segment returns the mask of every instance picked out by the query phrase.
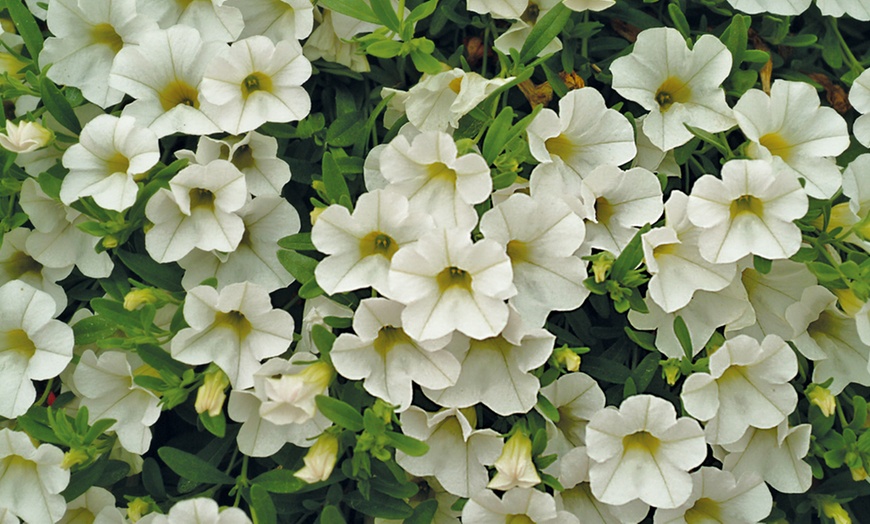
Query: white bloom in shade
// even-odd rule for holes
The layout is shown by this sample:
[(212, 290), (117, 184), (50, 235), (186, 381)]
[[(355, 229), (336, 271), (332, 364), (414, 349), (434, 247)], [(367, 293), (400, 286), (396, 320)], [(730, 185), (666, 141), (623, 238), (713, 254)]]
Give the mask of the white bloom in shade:
[(218, 107), (212, 116), (221, 129), (232, 134), (240, 134), (254, 129), (267, 122), (287, 122), (304, 118), (310, 111), (311, 104), (309, 95), (301, 86), (312, 74), (311, 64), (302, 54), (302, 48), (296, 40), (283, 40), (276, 44), (264, 36), (257, 35), (237, 42), (214, 58), (206, 68), (201, 86), (203, 98)]
[(816, 4), (822, 14), (826, 16), (841, 17), (846, 14), (855, 19), (865, 21), (870, 21), (870, 6), (862, 0), (816, 0)]
[(107, 417), (117, 421), (110, 429), (116, 432), (122, 447), (132, 453), (143, 454), (149, 450), (152, 437), (150, 428), (158, 419), (160, 415), (159, 399), (150, 391), (135, 384), (134, 377), (140, 375), (156, 375), (156, 371), (132, 354), (115, 351), (104, 352), (98, 358), (92, 350), (88, 349), (84, 353), (73, 374), (74, 387), (81, 395), (81, 405), (88, 408), (89, 420), (90, 424)]
[(411, 139), (399, 134), (380, 154), (380, 172), (390, 184), (388, 189), (407, 197), (413, 209), (431, 214), (439, 226), (450, 227), (473, 228), (477, 221), (477, 214), (472, 206), (487, 199), (492, 191), (492, 181), (489, 168), (482, 156), (476, 153), (470, 153), (457, 157), (457, 147), (452, 137), (444, 132), (433, 131), (421, 133)]
[(560, 454), (565, 453), (576, 447), (585, 446), (586, 442), (586, 426), (594, 414), (605, 407), (605, 396), (603, 391), (595, 380), (584, 373), (577, 372), (564, 375), (549, 385), (541, 389), (540, 393), (549, 400), (559, 413), (559, 421), (554, 423), (547, 418), (548, 445), (546, 454), (553, 452)]
[[(288, 361), (283, 368), (274, 369), (273, 375), (264, 379), (263, 388), (266, 398), (261, 404), (259, 410), (260, 417), (276, 425), (293, 424), (300, 424), (310, 421), (317, 413), (315, 401), (316, 396), (326, 394), (328, 387), (334, 376), (334, 369), (325, 361), (316, 361), (312, 363), (304, 363), (300, 366), (289, 367), (293, 364)], [(279, 359), (273, 359), (284, 365)]]
[[(277, 398), (270, 399), (267, 393), (266, 380), (279, 380), (273, 376), (288, 377), (297, 376), (299, 384), (303, 383), (305, 378), (300, 376), (318, 360), (314, 354), (297, 351), (289, 360), (277, 358), (266, 361), (253, 375), (254, 388), (246, 390), (233, 389), (230, 394), (227, 411), (231, 419), (242, 424), (237, 437), (237, 443), (241, 452), (251, 457), (267, 457), (273, 455), (288, 442), (300, 447), (311, 447), (315, 442), (315, 438), (331, 425), (330, 421), (315, 408), (314, 397), (318, 394), (326, 394), (328, 383), (321, 388), (322, 381), (311, 384), (306, 394), (299, 396), (295, 399), (285, 398), (286, 402), (279, 410), (272, 409), (268, 417), (284, 415), (284, 419), (292, 418), (303, 422), (295, 423), (277, 424), (260, 416), (264, 403), (271, 402), (266, 409), (278, 408)], [(323, 367), (307, 372), (310, 380), (312, 374), (322, 375)], [(306, 393), (302, 389), (297, 393)]]
[(310, 484), (327, 480), (331, 474), (336, 463), (339, 449), (339, 442), (337, 437), (329, 432), (324, 432), (316, 441), (303, 458), (304, 467), (295, 473), (294, 476), (301, 479)]
[(792, 222), (802, 217), (808, 209), (808, 198), (795, 177), (764, 160), (731, 160), (723, 166), (720, 179), (710, 175), (705, 175), (695, 182), (687, 206), (689, 220), (703, 230), (698, 240), (701, 256), (710, 262), (719, 263), (735, 262), (750, 253), (769, 259), (781, 259), (790, 257), (799, 249), (802, 237), (799, 228)]
[(318, 351), (312, 339), (311, 334), (312, 330), (315, 325), (320, 325), (332, 333), (332, 327), (325, 323), (325, 317), (352, 318), (355, 311), (344, 305), (336, 302), (323, 295), (310, 299), (306, 300), (303, 311), (300, 332), (300, 340), (296, 343), (295, 352), (304, 352), (317, 353)]
[(250, 519), (243, 510), (235, 507), (228, 507), (221, 510), (215, 500), (208, 498), (194, 498), (181, 501), (174, 504), (167, 514), (151, 513), (138, 520), (138, 524), (252, 524)]
[(789, 427), (787, 421), (783, 421), (778, 427), (770, 429), (749, 428), (739, 441), (722, 446), (727, 453), (722, 459), (723, 468), (739, 478), (749, 474), (757, 474), (772, 488), (783, 493), (803, 493), (809, 489), (813, 479), (811, 465), (801, 460), (808, 454), (812, 425), (804, 424), (794, 427)]
[(400, 415), (403, 433), (428, 444), (429, 450), (425, 455), (418, 457), (409, 456), (400, 451), (396, 452), (396, 461), (408, 473), (418, 476), (434, 476), (449, 493), (462, 497), (467, 497), (483, 489), (489, 480), (485, 465), (493, 464), (500, 455), (503, 445), (501, 437), (491, 429), (475, 430), (476, 421), (473, 410), (459, 410), (455, 408), (442, 410), (437, 413), (428, 413), (413, 405)]
[(693, 357), (701, 351), (716, 329), (724, 325), (736, 327), (755, 323), (755, 316), (743, 285), (739, 279), (735, 279), (729, 286), (717, 292), (697, 291), (686, 306), (671, 313), (667, 313), (655, 302), (648, 297), (644, 299), (649, 312), (644, 315), (635, 310), (629, 311), (628, 317), (631, 324), (636, 328), (646, 330), (656, 330), (655, 344), (657, 349), (666, 356), (672, 358), (682, 358), (685, 354), (674, 330), (674, 321), (679, 315), (687, 326), (691, 339)]
[(31, 380), (45, 380), (58, 376), (72, 359), (73, 334), (70, 327), (62, 322), (54, 319), (56, 308), (54, 300), (51, 296), (19, 280), (13, 280), (0, 286), (0, 416), (12, 418), (25, 414), (36, 399), (36, 391)]
[[(538, 165), (531, 174), (528, 183), (528, 191), (532, 197), (540, 201), (549, 201), (560, 200), (567, 204), (572, 211), (579, 217), (585, 220), (593, 220), (595, 216), (596, 195), (592, 191), (589, 186), (583, 183), (583, 179), (567, 169), (560, 169), (555, 162)], [(591, 252), (591, 247), (583, 245), (585, 251)], [(589, 254), (582, 251), (577, 255)]]
[(146, 249), (155, 260), (162, 263), (176, 261), (188, 254), (195, 248), (205, 251), (213, 250), (227, 252), (234, 251), (242, 239), (245, 229), (244, 221), (237, 213), (244, 205), (248, 198), (244, 176), (235, 166), (224, 160), (214, 160), (205, 166), (191, 165), (183, 169), (169, 181), (170, 189), (161, 188), (146, 204), (145, 215), (154, 225), (146, 234)]
[(238, 38), (245, 25), (241, 12), (235, 7), (230, 6), (225, 0), (185, 0), (180, 2), (175, 0), (136, 0), (140, 10), (147, 13), (158, 21), (160, 27), (164, 29), (179, 25), (192, 27), (207, 39), (222, 42), (232, 42)]
[(530, 488), (518, 488), (507, 491), (500, 500), (491, 490), (482, 490), (473, 495), (463, 508), (462, 515), (462, 522), (486, 524), (517, 523), (556, 524), (580, 524), (579, 520), (573, 515), (566, 511), (557, 509), (556, 503), (552, 495)]
[(641, 237), (645, 263), (648, 271), (652, 276), (648, 284), (648, 296), (653, 300), (666, 312), (671, 313), (688, 305), (697, 290), (718, 291), (728, 286), (735, 277), (736, 271), (736, 264), (716, 264), (708, 262), (700, 255), (697, 244), (700, 231), (686, 217), (687, 196), (679, 191), (673, 191), (666, 205), (666, 227), (654, 228)]
[(735, 124), (731, 108), (726, 104), (724, 91), (720, 86), (730, 73), (733, 58), (725, 45), (712, 35), (702, 35), (690, 50), (681, 34), (674, 28), (653, 28), (640, 32), (631, 54), (617, 59), (611, 66), (614, 90), (624, 97), (639, 104), (650, 112), (643, 122), (642, 131), (659, 150), (667, 151), (688, 142), (694, 136), (685, 128), (685, 124), (712, 132), (724, 131)]
[(506, 416), (517, 413), (526, 413), (535, 405), (541, 382), (530, 371), (544, 364), (552, 353), (555, 337), (544, 329), (527, 330), (518, 314), (512, 310), (509, 321), (501, 334), (480, 340), (465, 341), (462, 335), (456, 334), (448, 347), (461, 362), (462, 372), (454, 385), (438, 391), (422, 388), (426, 396), (441, 406), (463, 408), (482, 403), (500, 415)]
[(586, 276), (585, 263), (578, 257), (573, 256), (583, 242), (585, 231), (583, 221), (559, 201), (545, 203), (523, 194), (516, 194), (484, 214), (480, 222), (480, 230), (486, 238), (491, 239), (506, 247), (506, 251), (511, 260), (517, 295), (509, 300), (529, 327), (542, 327), (551, 310), (572, 310), (580, 306), (589, 294), (589, 290), (582, 284)]
[(557, 505), (560, 501), (563, 509), (576, 516), (582, 524), (634, 524), (643, 520), (649, 512), (649, 506), (638, 499), (620, 506), (606, 504), (598, 500), (592, 493), (589, 483), (582, 483), (561, 492), (557, 498)]
[(482, 14), (488, 14), (495, 19), (518, 19), (522, 16), (528, 5), (528, 0), (467, 0), (467, 10)]
[(86, 99), (103, 108), (122, 101), (123, 93), (109, 85), (108, 78), (117, 54), (125, 47), (139, 43), (141, 38), (157, 29), (157, 25), (148, 17), (137, 13), (136, 0), (52, 0), (52, 5), (47, 17), (47, 25), (54, 36), (48, 38), (39, 57), (41, 65), (53, 64), (46, 75), (56, 83), (78, 87)]
[(849, 144), (849, 134), (845, 120), (831, 107), (820, 107), (819, 97), (814, 87), (807, 83), (778, 80), (773, 85), (769, 95), (760, 90), (752, 89), (746, 92), (734, 107), (734, 113), (741, 130), (751, 142), (746, 151), (750, 157), (770, 160), (774, 163), (776, 171), (786, 171), (795, 177), (804, 179), (806, 183), (804, 189), (809, 196), (824, 199), (832, 197), (840, 187), (842, 179), (840, 171), (833, 158), (845, 151)]
[(282, 197), (275, 195), (255, 197), (237, 212), (244, 223), (244, 233), (236, 249), (228, 254), (217, 252), (204, 251), (196, 249), (178, 261), (179, 265), (186, 270), (181, 283), (187, 289), (191, 289), (212, 276), (218, 280), (217, 288), (221, 289), (226, 285), (248, 281), (266, 288), (270, 292), (287, 286), (295, 280), (277, 258), (277, 240), (300, 230), (300, 219), (294, 207)]
[[(682, 170), (681, 166), (677, 164), (674, 150), (664, 151), (651, 143), (649, 138), (642, 132), (637, 134), (636, 139), (637, 154), (631, 167), (642, 167), (656, 173), (664, 174), (670, 177), (676, 177), (681, 175)], [(635, 120), (635, 125), (640, 127), (647, 116), (643, 115)]]
[[(528, 0), (527, 4), (516, 19), (515, 23), (506, 31), (494, 41), (493, 46), (504, 54), (509, 55), (511, 49), (521, 50), (536, 23), (561, 1), (559, 0)], [(555, 36), (536, 56), (542, 56), (560, 51), (563, 43)]]
[(34, 151), (47, 145), (53, 137), (53, 133), (37, 122), (27, 121), (23, 121), (18, 124), (11, 121), (6, 121), (5, 132), (0, 133), (0, 146), (14, 153), (26, 153)]
[(340, 64), (356, 72), (370, 72), (370, 66), (365, 54), (359, 52), (359, 43), (343, 39), (338, 33), (340, 24), (337, 19), (344, 16), (327, 9), (323, 9), (321, 22), (313, 31), (303, 46), (303, 54), (312, 62), (319, 59)]
[(583, 181), (594, 197), (594, 218), (586, 224), (586, 238), (585, 243), (592, 247), (606, 250), (618, 255), (636, 234), (638, 226), (657, 221), (663, 211), (663, 196), (660, 182), (654, 174), (642, 168), (634, 168), (624, 171), (612, 165), (602, 165), (591, 172)]
[(273, 42), (277, 43), (283, 40), (303, 40), (311, 34), (314, 21), (314, 5), (308, 0), (227, 0), (223, 5), (235, 7), (241, 11), (244, 21), (244, 28), (238, 38), (242, 39), (256, 35), (262, 35), (270, 38)]
[(118, 54), (108, 80), (113, 87), (137, 99), (123, 108), (122, 115), (135, 117), (139, 126), (147, 127), (160, 137), (179, 132), (198, 135), (219, 132), (219, 128), (209, 116), (214, 110), (201, 96), (200, 86), (206, 65), (224, 46), (219, 42), (203, 42), (199, 31), (185, 26), (174, 26), (166, 30), (157, 30), (149, 33), (143, 37), (139, 46), (125, 48)]
[(710, 373), (692, 373), (684, 383), (681, 395), (685, 411), (698, 420), (706, 421), (705, 433), (708, 442), (712, 444), (725, 444), (734, 442), (740, 438), (750, 426), (765, 429), (775, 427), (793, 411), (797, 404), (797, 394), (789, 382), (798, 373), (797, 359), (792, 349), (777, 335), (769, 335), (761, 343), (748, 336), (742, 335), (728, 340), (709, 357)]
[(172, 339), (171, 346), (172, 357), (181, 362), (196, 365), (214, 362), (226, 373), (234, 389), (244, 389), (254, 386), (253, 373), (259, 368), (261, 360), (278, 355), (286, 351), (292, 342), (294, 325), (292, 317), (286, 311), (273, 308), (267, 291), (262, 287), (246, 282), (226, 286), (220, 293), (210, 286), (199, 286), (189, 291), (184, 304), (184, 317), (190, 327), (182, 330)]
[[(0, 506), (26, 522), (37, 523), (46, 523), (57, 522), (64, 515), (67, 505), (61, 493), (67, 487), (70, 477), (69, 471), (60, 467), (63, 460), (63, 451), (50, 444), (42, 444), (37, 448), (26, 433), (3, 428), (0, 432)], [(11, 516), (7, 513), (5, 522), (10, 521)], [(10, 522), (18, 522), (13, 518)]]
[(749, 14), (768, 13), (783, 15), (796, 15), (805, 11), (810, 5), (812, 0), (728, 0), (729, 4), (736, 9)]
[(73, 269), (72, 265), (62, 268), (49, 268), (36, 261), (29, 253), (26, 248), (26, 241), (32, 231), (25, 228), (17, 228), (6, 233), (0, 246), (0, 284), (15, 280), (20, 280), (33, 287), (49, 294), (54, 300), (56, 305), (55, 314), (59, 315), (65, 308), (67, 304), (66, 292), (57, 282), (67, 277)]
[(527, 127), (529, 148), (533, 156), (545, 166), (552, 162), (559, 168), (569, 170), (582, 178), (601, 164), (621, 165), (631, 160), (637, 152), (634, 140), (634, 130), (627, 118), (617, 111), (607, 108), (602, 95), (595, 88), (588, 87), (571, 91), (559, 101), (559, 113), (547, 108), (543, 109)]
[(600, 12), (616, 4), (616, 0), (565, 0), (564, 3), (569, 9), (579, 12), (588, 10), (589, 11)]
[(675, 409), (670, 402), (655, 396), (643, 394), (630, 397), (623, 401), (619, 408), (608, 407), (595, 414), (586, 429), (587, 453), (593, 461), (589, 472), (592, 491), (599, 500), (607, 504), (620, 505), (638, 498), (653, 507), (674, 508), (686, 503), (692, 492), (692, 482), (688, 471), (701, 464), (708, 454), (703, 431), (696, 420), (685, 417), (677, 419)]
[(176, 151), (177, 158), (186, 158), (195, 163), (205, 165), (216, 159), (228, 160), (244, 174), (248, 191), (254, 196), (280, 195), (283, 188), (291, 178), (291, 174), (288, 163), (277, 157), (278, 145), (276, 138), (252, 131), (242, 136), (229, 136), (222, 139), (216, 139), (206, 136), (200, 137), (195, 154), (187, 150)]
[(63, 164), (70, 172), (64, 177), (60, 192), (60, 198), (63, 203), (69, 205), (80, 198), (90, 195), (101, 208), (117, 211), (122, 211), (132, 206), (136, 200), (138, 189), (135, 177), (145, 173), (158, 162), (160, 155), (157, 136), (150, 129), (138, 127), (134, 118), (129, 116), (116, 117), (111, 115), (100, 115), (84, 126), (78, 143), (68, 148), (63, 156)]
[(497, 336), (508, 322), (508, 305), (503, 301), (517, 293), (513, 285), (510, 260), (502, 247), (494, 241), (485, 239), (473, 244), (467, 230), (453, 229), (443, 229), (423, 235), (417, 243), (401, 248), (393, 257), (389, 275), (391, 298), (407, 305), (401, 316), (404, 331), (416, 341), (436, 339), (457, 330), (475, 339)]
[(493, 465), (497, 472), (487, 485), (487, 488), (506, 491), (517, 487), (522, 488), (529, 488), (541, 483), (541, 479), (532, 460), (532, 441), (523, 431), (518, 430), (506, 441), (501, 454)]
[(312, 227), (311, 239), (318, 250), (329, 255), (320, 262), (315, 269), (316, 282), (328, 295), (370, 287), (390, 297), (388, 274), (393, 256), (401, 247), (417, 241), (423, 234), (434, 229), (434, 222), (428, 215), (411, 211), (408, 200), (402, 195), (390, 191), (376, 190), (361, 195), (352, 214), (344, 206), (333, 204), (321, 213)]
[(124, 524), (126, 520), (120, 509), (116, 508), (116, 501), (114, 495), (104, 488), (93, 486), (77, 498), (68, 503), (66, 513), (57, 524), (77, 524), (85, 522), (91, 522), (95, 524)]
[(862, 115), (854, 120), (852, 132), (857, 141), (866, 147), (870, 147), (870, 72), (865, 71), (854, 80), (849, 95), (849, 103)]
[(460, 374), (461, 366), (455, 355), (444, 348), (451, 339), (449, 334), (434, 340), (418, 342), (410, 338), (402, 328), (401, 314), (405, 306), (387, 299), (373, 298), (362, 301), (356, 311), (353, 322), (354, 334), (342, 333), (335, 342), (330, 356), (338, 374), (353, 380), (364, 380), (363, 386), (370, 394), (398, 407), (396, 411), (403, 411), (410, 406), (412, 398), (412, 382), (434, 389), (442, 389), (455, 384)]
[(667, 524), (704, 522), (755, 523), (759, 522), (769, 515), (774, 501), (769, 490), (759, 475), (744, 475), (738, 478), (729, 472), (710, 467), (704, 467), (692, 473), (693, 487), (692, 495), (686, 503), (675, 509), (657, 509), (654, 516), (654, 524)]

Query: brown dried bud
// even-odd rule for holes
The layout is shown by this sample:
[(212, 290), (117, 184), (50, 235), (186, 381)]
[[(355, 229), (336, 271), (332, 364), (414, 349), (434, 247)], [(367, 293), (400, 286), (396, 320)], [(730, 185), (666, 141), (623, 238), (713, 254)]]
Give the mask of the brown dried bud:
[(576, 72), (573, 71), (569, 72), (560, 72), (559, 76), (563, 81), (567, 87), (571, 90), (579, 89), (585, 87), (585, 83), (582, 77), (580, 77)]
[(482, 39), (477, 36), (471, 36), (465, 38), (463, 42), (465, 47), (466, 54), (466, 58), (469, 64), (473, 66), (477, 65), (482, 59), (486, 50)]
[(526, 80), (517, 85), (533, 108), (542, 104), (545, 106), (552, 100), (553, 94), (552, 88), (548, 82), (536, 85), (530, 80)]
[(638, 34), (640, 33), (641, 29), (624, 21), (615, 18), (611, 20), (611, 26), (614, 31), (631, 43), (634, 43), (637, 39)]
[(848, 101), (848, 96), (842, 86), (835, 84), (829, 77), (822, 73), (812, 73), (807, 75), (823, 87), (826, 92), (826, 97), (831, 106), (840, 114), (846, 114), (852, 107)]

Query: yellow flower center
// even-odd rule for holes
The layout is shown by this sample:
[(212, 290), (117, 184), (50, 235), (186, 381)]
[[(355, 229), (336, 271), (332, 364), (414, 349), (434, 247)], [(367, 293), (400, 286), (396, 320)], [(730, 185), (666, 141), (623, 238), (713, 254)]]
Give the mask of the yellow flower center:
[(751, 195), (743, 195), (731, 202), (730, 211), (730, 215), (732, 220), (740, 215), (750, 213), (759, 217), (763, 216), (764, 206), (763, 202), (757, 198)]
[(531, 518), (526, 515), (516, 514), (511, 515), (507, 515), (505, 519), (505, 524), (535, 524)]
[(651, 454), (655, 454), (661, 443), (659, 439), (653, 436), (649, 433), (645, 431), (640, 431), (623, 437), (623, 446), (625, 452), (634, 451), (639, 451)]
[(600, 197), (596, 199), (595, 204), (596, 218), (599, 223), (607, 223), (615, 213), (615, 208), (608, 201), (605, 197)]
[(13, 329), (5, 332), (0, 332), (0, 352), (10, 351), (19, 355), (28, 360), (33, 357), (36, 351), (35, 345), (24, 330), (20, 329)]
[(232, 330), (236, 332), (240, 340), (245, 338), (253, 329), (250, 322), (243, 313), (235, 310), (224, 313), (225, 312), (218, 312), (215, 317), (214, 325), (217, 327), (224, 327)]
[(759, 138), (759, 143), (767, 149), (773, 155), (781, 157), (783, 160), (787, 161), (791, 153), (791, 144), (780, 133), (769, 133)]
[(529, 249), (526, 243), (516, 240), (510, 240), (506, 247), (507, 254), (513, 263), (527, 261), (529, 257)]
[(392, 257), (399, 248), (398, 244), (388, 235), (378, 231), (372, 231), (360, 240), (360, 254), (362, 258), (373, 255), (379, 255), (383, 256), (390, 261)]
[(722, 522), (720, 505), (715, 501), (705, 497), (696, 501), (692, 508), (686, 511), (684, 518), (688, 524), (699, 524), (706, 523), (711, 521)]
[(691, 97), (691, 90), (683, 81), (676, 77), (668, 77), (658, 89), (655, 96), (655, 100), (659, 106), (661, 112), (665, 112), (675, 103), (685, 103), (689, 101)]
[(530, 25), (534, 25), (536, 22), (540, 14), (540, 6), (533, 2), (529, 2), (528, 6), (522, 14), (520, 19)]
[(254, 72), (247, 76), (243, 81), (241, 86), (243, 98), (246, 99), (253, 93), (257, 91), (261, 91), (272, 92), (272, 81), (270, 77), (260, 72)]
[(15, 278), (19, 278), (28, 274), (39, 275), (43, 267), (44, 266), (30, 256), (23, 252), (15, 252), (4, 264), (6, 267), (6, 271), (11, 274)]
[(190, 205), (191, 210), (202, 207), (210, 209), (214, 208), (215, 195), (209, 190), (202, 188), (193, 188), (189, 191)]
[(179, 105), (185, 105), (197, 108), (199, 107), (198, 97), (198, 93), (196, 89), (185, 82), (181, 80), (176, 79), (165, 87), (159, 94), (161, 105), (165, 112)]
[(471, 289), (472, 276), (466, 271), (454, 266), (450, 266), (441, 271), (436, 277), (436, 278), (440, 291), (443, 292), (452, 287), (459, 287), (468, 291), (472, 290)]
[(118, 173), (128, 173), (130, 162), (128, 158), (120, 153), (116, 153), (112, 157), (106, 160), (106, 171), (111, 174)]
[(429, 178), (434, 180), (439, 179), (443, 180), (452, 184), (455, 184), (457, 175), (455, 171), (441, 162), (435, 162), (435, 163), (428, 165), (428, 172)]
[(379, 331), (377, 337), (373, 343), (374, 350), (382, 357), (391, 351), (396, 345), (403, 344), (411, 344), (413, 343), (409, 336), (405, 333), (403, 329), (390, 326), (384, 326)]
[(448, 85), (448, 86), (454, 93), (458, 94), (460, 93), (461, 83), (462, 77), (460, 77), (453, 79)]
[(232, 162), (240, 171), (254, 166), (256, 162), (253, 156), (252, 148), (246, 144), (237, 148), (233, 155)]
[(573, 156), (575, 148), (570, 139), (563, 134), (558, 135), (558, 136), (550, 138), (545, 141), (545, 147), (550, 154), (558, 157), (564, 160)]
[(93, 26), (91, 30), (91, 37), (93, 42), (97, 44), (102, 44), (108, 46), (116, 55), (122, 48), (124, 43), (122, 39), (115, 30), (113, 26), (107, 23), (102, 23)]

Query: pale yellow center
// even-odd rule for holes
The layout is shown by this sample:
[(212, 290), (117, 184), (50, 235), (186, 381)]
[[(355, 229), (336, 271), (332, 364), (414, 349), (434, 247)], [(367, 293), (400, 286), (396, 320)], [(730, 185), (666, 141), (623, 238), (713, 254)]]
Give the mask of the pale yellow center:
[(791, 145), (780, 133), (769, 133), (759, 138), (759, 143), (767, 149), (772, 155), (781, 157), (783, 160), (787, 161), (791, 154)]
[(436, 162), (427, 166), (429, 179), (435, 180), (440, 179), (455, 185), (457, 175), (455, 171), (448, 167), (443, 163), (439, 162)]
[(379, 255), (383, 256), (390, 261), (392, 257), (399, 248), (398, 244), (388, 235), (379, 231), (374, 231), (369, 233), (360, 240), (360, 257), (365, 257), (373, 255)]
[(239, 311), (231, 311), (226, 313), (222, 312), (217, 313), (214, 322), (215, 326), (228, 328), (234, 331), (238, 334), (239, 339), (244, 339), (252, 330), (252, 326), (249, 320)]
[(19, 278), (28, 274), (39, 275), (43, 267), (44, 266), (30, 256), (23, 252), (15, 252), (5, 263), (6, 271), (15, 278)]
[(531, 518), (526, 515), (515, 514), (513, 515), (506, 515), (505, 524), (534, 524), (534, 522)]
[(243, 170), (255, 166), (255, 161), (251, 147), (248, 145), (243, 145), (236, 149), (233, 155), (232, 164), (236, 166), (239, 170)]
[(390, 352), (396, 345), (403, 344), (413, 344), (412, 340), (402, 329), (391, 326), (384, 326), (379, 330), (378, 335), (373, 344), (375, 351), (382, 356)]
[(91, 38), (94, 43), (108, 46), (114, 53), (118, 53), (123, 47), (123, 39), (118, 35), (113, 26), (107, 23), (102, 23), (93, 26), (91, 30)]
[(565, 160), (573, 156), (575, 148), (570, 139), (563, 134), (558, 135), (558, 136), (550, 138), (545, 141), (545, 147), (550, 154)]
[(640, 431), (623, 437), (623, 447), (625, 452), (634, 451), (639, 451), (651, 454), (655, 454), (661, 443), (659, 439), (653, 436), (649, 433), (645, 431)]
[(113, 156), (105, 161), (107, 172), (112, 174), (117, 173), (127, 173), (129, 169), (130, 163), (129, 159), (122, 154), (116, 152)]
[(730, 208), (730, 215), (732, 220), (741, 215), (746, 214), (753, 214), (759, 217), (763, 216), (764, 206), (762, 201), (751, 195), (744, 195), (732, 201)]
[(0, 332), (0, 352), (10, 351), (22, 356), (28, 360), (33, 357), (36, 351), (35, 345), (29, 337), (26, 332), (21, 329), (15, 329), (5, 332)]
[(685, 513), (684, 518), (688, 524), (700, 524), (712, 521), (724, 522), (721, 518), (721, 509), (718, 503), (708, 498), (701, 498)]
[(198, 93), (196, 89), (184, 81), (176, 79), (165, 87), (159, 94), (161, 105), (165, 112), (179, 105), (185, 105), (197, 108), (199, 107), (198, 97)]
[(529, 249), (526, 243), (518, 240), (510, 240), (506, 247), (507, 254), (513, 263), (516, 263), (529, 260)]
[(460, 93), (461, 83), (462, 78), (460, 77), (453, 79), (448, 85), (448, 86), (454, 93), (458, 94)]
[(209, 190), (201, 188), (194, 188), (189, 191), (190, 205), (190, 209), (203, 208), (213, 209), (214, 207), (215, 195)]
[(665, 112), (675, 103), (687, 103), (691, 98), (691, 90), (683, 81), (676, 77), (668, 77), (658, 89), (655, 96), (655, 100), (658, 104), (661, 112)]
[(439, 273), (436, 278), (440, 291), (443, 292), (452, 287), (458, 287), (470, 291), (472, 279), (471, 275), (466, 271), (454, 266), (446, 268)]
[(247, 99), (252, 94), (257, 91), (272, 92), (272, 82), (270, 77), (260, 72), (254, 72), (247, 76), (242, 82), (241, 87), (243, 98)]
[(608, 223), (611, 218), (615, 213), (615, 209), (608, 201), (605, 197), (598, 197), (595, 202), (596, 220), (600, 223)]

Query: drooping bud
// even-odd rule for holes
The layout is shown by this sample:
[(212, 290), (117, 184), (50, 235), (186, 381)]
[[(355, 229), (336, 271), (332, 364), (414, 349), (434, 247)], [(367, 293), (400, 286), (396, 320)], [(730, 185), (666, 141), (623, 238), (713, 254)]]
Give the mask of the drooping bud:
[(522, 431), (516, 431), (505, 444), (501, 454), (494, 464), (497, 473), (487, 485), (487, 489), (508, 490), (515, 487), (530, 488), (540, 483), (541, 479), (531, 457), (532, 443), (529, 437)]
[(824, 515), (833, 520), (837, 524), (851, 524), (852, 521), (847, 511), (843, 508), (841, 504), (832, 499), (824, 499), (821, 503), (821, 509)]
[(568, 371), (571, 372), (575, 372), (579, 371), (581, 363), (581, 357), (573, 350), (564, 345), (563, 347), (559, 348), (554, 351), (554, 357), (557, 363)]
[(806, 395), (812, 405), (818, 406), (825, 417), (829, 417), (833, 415), (836, 409), (836, 397), (832, 395), (829, 389), (812, 383), (806, 390)]
[(204, 373), (204, 382), (198, 389), (195, 404), (195, 409), (197, 413), (202, 413), (206, 412), (212, 417), (216, 417), (221, 413), (226, 397), (225, 390), (229, 385), (229, 378), (218, 366), (212, 366)]
[(13, 122), (7, 120), (5, 133), (0, 133), (0, 146), (12, 152), (19, 153), (25, 153), (34, 151), (43, 147), (50, 143), (54, 136), (52, 132), (37, 122), (23, 121), (17, 125)]
[(133, 311), (138, 309), (146, 304), (153, 304), (157, 302), (157, 297), (153, 290), (149, 288), (142, 289), (134, 289), (127, 293), (124, 298), (123, 308), (128, 311)]
[(329, 432), (326, 432), (320, 435), (315, 443), (309, 450), (303, 459), (305, 466), (293, 475), (303, 480), (309, 484), (327, 480), (331, 474), (333, 470), (337, 460), (339, 442), (336, 436)]

